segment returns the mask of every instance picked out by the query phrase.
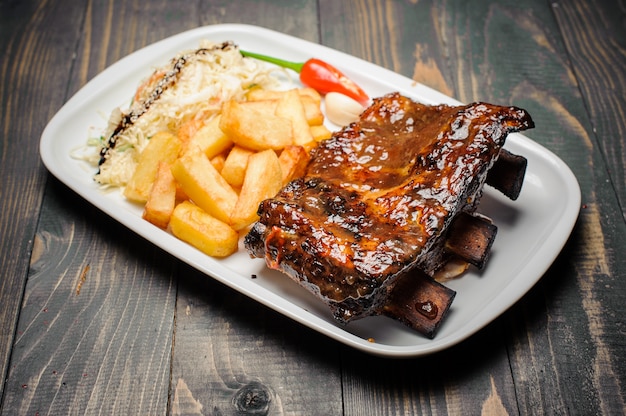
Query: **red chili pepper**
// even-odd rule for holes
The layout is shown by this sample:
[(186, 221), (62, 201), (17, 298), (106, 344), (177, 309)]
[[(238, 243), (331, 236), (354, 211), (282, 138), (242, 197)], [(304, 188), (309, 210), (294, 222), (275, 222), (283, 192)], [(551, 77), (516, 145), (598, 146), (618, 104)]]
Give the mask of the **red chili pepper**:
[(241, 55), (273, 63), (282, 67), (290, 69), (298, 73), (302, 83), (316, 90), (322, 94), (333, 92), (341, 93), (354, 99), (363, 105), (368, 105), (369, 98), (365, 91), (336, 68), (329, 64), (319, 59), (313, 58), (301, 63), (292, 62), (246, 51), (240, 50)]

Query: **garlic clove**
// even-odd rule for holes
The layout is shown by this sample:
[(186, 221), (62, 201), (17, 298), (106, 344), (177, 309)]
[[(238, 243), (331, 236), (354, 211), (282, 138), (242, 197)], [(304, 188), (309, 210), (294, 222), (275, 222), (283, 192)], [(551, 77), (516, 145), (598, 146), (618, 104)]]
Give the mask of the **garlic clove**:
[(330, 92), (325, 95), (325, 101), (326, 117), (332, 122), (340, 126), (344, 126), (356, 121), (357, 121), (364, 108), (359, 102), (343, 94), (335, 92)]

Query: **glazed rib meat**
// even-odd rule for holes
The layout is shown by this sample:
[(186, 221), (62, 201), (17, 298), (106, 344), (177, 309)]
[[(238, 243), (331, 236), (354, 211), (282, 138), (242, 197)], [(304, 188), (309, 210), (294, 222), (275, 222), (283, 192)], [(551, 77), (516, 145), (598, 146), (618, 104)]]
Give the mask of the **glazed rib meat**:
[(374, 100), (357, 121), (338, 132), (314, 149), (305, 176), (286, 185), (275, 198), (265, 200), (259, 207), (259, 220), (244, 239), (250, 255), (265, 259), (268, 267), (282, 271), (327, 303), (336, 319), (343, 322), (366, 316), (380, 314), (397, 282), (411, 270), (420, 270), (430, 275), (441, 266), (445, 249), (446, 232), (460, 213), (474, 214), (488, 171), (496, 161), (507, 134), (533, 127), (533, 122), (525, 110), (482, 103), (458, 106), (420, 104), (396, 92)]

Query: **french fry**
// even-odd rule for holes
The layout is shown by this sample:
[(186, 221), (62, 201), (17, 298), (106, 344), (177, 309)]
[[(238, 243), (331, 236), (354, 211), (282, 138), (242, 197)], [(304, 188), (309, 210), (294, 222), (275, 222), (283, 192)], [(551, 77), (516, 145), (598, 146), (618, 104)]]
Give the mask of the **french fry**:
[(186, 195), (197, 205), (209, 214), (224, 222), (228, 222), (230, 215), (237, 201), (238, 195), (219, 173), (211, 163), (204, 153), (197, 148), (188, 149), (188, 150), (172, 164), (171, 170), (174, 177), (179, 184)]
[(305, 87), (298, 90), (302, 97), (310, 97), (316, 104), (319, 107), (321, 103), (321, 95), (318, 91), (311, 87)]
[(233, 145), (232, 140), (219, 128), (220, 120), (220, 115), (217, 116), (206, 122), (198, 130), (190, 139), (185, 148), (193, 148), (194, 146), (200, 148), (206, 155), (210, 159), (227, 150)]
[(278, 90), (271, 90), (260, 88), (256, 88), (247, 92), (246, 97), (247, 101), (261, 101), (276, 100), (280, 98), (284, 91)]
[(249, 158), (254, 152), (251, 150), (235, 145), (231, 150), (225, 160), (221, 174), (225, 180), (235, 187), (240, 187), (242, 186)]
[(204, 124), (204, 120), (200, 118), (196, 118), (194, 117), (184, 122), (178, 130), (176, 135), (183, 144), (187, 144), (190, 140)]
[[(279, 99), (286, 90), (271, 90), (258, 88), (251, 90), (247, 93), (247, 99), (251, 101), (262, 100), (270, 100)], [(315, 89), (308, 87), (295, 89), (301, 97), (308, 97), (319, 107), (321, 103), (321, 95)]]
[(256, 111), (264, 117), (270, 117), (275, 116), (276, 107), (279, 99), (269, 99), (267, 100), (262, 100), (248, 101), (240, 102), (247, 108)]
[(178, 138), (169, 132), (159, 132), (153, 136), (139, 156), (139, 160), (132, 177), (126, 186), (124, 192), (124, 196), (132, 201), (143, 203), (147, 201), (160, 162), (172, 163), (178, 157), (182, 144)]
[(210, 256), (219, 257), (224, 257), (233, 253), (237, 250), (239, 237), (238, 233), (227, 224), (210, 215), (197, 206), (188, 201), (184, 201), (176, 206), (171, 217), (170, 224), (170, 228), (173, 234), (178, 238), (190, 244)]
[(300, 99), (300, 96), (297, 90), (289, 90), (284, 93), (278, 101), (275, 112), (276, 115), (291, 120), (294, 144), (303, 146), (313, 141), (309, 125), (306, 119), (304, 108)]
[(285, 185), (293, 179), (304, 175), (305, 170), (310, 158), (308, 153), (303, 146), (292, 145), (285, 147), (278, 158), (281, 168), (283, 185)]
[[(317, 91), (307, 88), (297, 89), (305, 112), (305, 116), (309, 125), (311, 126), (320, 125), (324, 122), (324, 116), (321, 110), (321, 99), (319, 93)], [(271, 111), (273, 113), (271, 106), (275, 106), (281, 98), (287, 91), (279, 91), (256, 89), (249, 93), (248, 94), (248, 103), (260, 103), (257, 105), (249, 104), (262, 111)], [(314, 94), (307, 91), (312, 90)]]
[(276, 154), (272, 149), (252, 154), (249, 158), (243, 185), (236, 204), (231, 214), (230, 223), (235, 230), (241, 230), (251, 224), (258, 219), (257, 211), (261, 201), (276, 195), (282, 186), (282, 174), (280, 164)]
[(324, 120), (324, 115), (321, 110), (321, 94), (315, 89), (308, 87), (298, 89), (300, 96), (301, 100), (305, 110), (306, 117), (308, 122), (311, 126), (323, 124)]
[(211, 163), (217, 171), (221, 173), (223, 169), (225, 163), (226, 157), (226, 153), (221, 153), (210, 159)]
[(332, 133), (327, 127), (322, 124), (322, 125), (315, 126), (311, 126), (310, 129), (314, 141), (319, 142), (323, 140), (325, 140), (331, 137)]
[(219, 124), (220, 129), (231, 138), (234, 143), (250, 149), (260, 151), (268, 149), (279, 150), (293, 142), (291, 121), (285, 118), (273, 115), (268, 115), (249, 106), (247, 102), (239, 102), (232, 100), (224, 103)]
[(301, 95), (301, 101), (303, 105), (307, 121), (310, 126), (322, 125), (324, 121), (324, 114), (322, 113), (319, 101), (316, 101), (309, 96), (305, 95)]
[[(175, 180), (176, 190), (176, 196), (175, 198), (177, 203), (185, 200), (189, 200), (190, 199), (183, 190), (179, 183)], [(170, 169), (171, 171), (171, 167), (170, 165)]]
[(176, 182), (171, 172), (169, 164), (161, 162), (158, 167), (157, 173), (142, 215), (142, 218), (163, 229), (167, 228), (170, 218), (175, 206), (176, 198)]

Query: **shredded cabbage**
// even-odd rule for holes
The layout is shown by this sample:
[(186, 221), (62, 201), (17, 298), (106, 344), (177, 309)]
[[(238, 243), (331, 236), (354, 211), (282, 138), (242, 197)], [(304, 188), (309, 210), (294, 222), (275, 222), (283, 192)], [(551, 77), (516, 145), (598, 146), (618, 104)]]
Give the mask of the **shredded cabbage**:
[[(115, 146), (108, 150), (105, 161), (100, 166), (95, 178), (100, 183), (104, 185), (124, 186), (131, 178), (137, 164), (139, 155), (153, 135), (161, 131), (168, 131), (176, 135), (179, 128), (190, 119), (197, 118), (209, 119), (219, 113), (223, 102), (233, 99), (243, 99), (246, 91), (253, 86), (268, 88), (277, 84), (276, 78), (270, 76), (272, 69), (253, 59), (243, 57), (236, 46), (224, 49), (217, 49), (208, 54), (195, 54), (193, 60), (188, 61), (181, 71), (175, 83), (166, 88), (161, 95), (136, 121), (117, 136)], [(105, 148), (110, 137), (124, 115), (123, 110), (117, 109), (112, 112), (107, 128), (98, 142), (100, 151)], [(213, 47), (214, 43), (203, 41), (199, 47), (209, 49)], [(127, 111), (143, 104), (135, 101)], [(91, 161), (97, 163), (98, 157), (92, 157)], [(162, 72), (169, 70), (165, 68), (155, 70)], [(139, 90), (137, 94), (141, 96), (143, 91)]]

